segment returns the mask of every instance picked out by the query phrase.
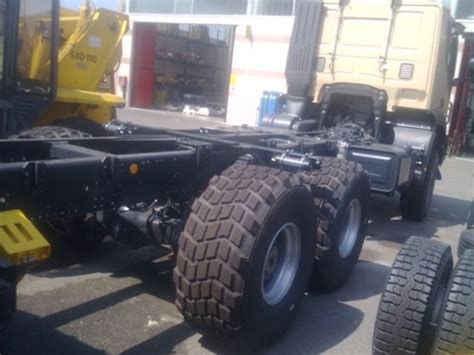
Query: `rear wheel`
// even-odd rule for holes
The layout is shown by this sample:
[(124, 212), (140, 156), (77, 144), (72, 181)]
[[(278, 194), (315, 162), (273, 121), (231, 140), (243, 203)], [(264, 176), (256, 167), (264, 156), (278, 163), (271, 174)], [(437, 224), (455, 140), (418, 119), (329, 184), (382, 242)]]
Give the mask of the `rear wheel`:
[(87, 133), (77, 130), (69, 128), (56, 126), (43, 126), (41, 127), (35, 127), (31, 129), (23, 131), (16, 135), (9, 138), (12, 139), (57, 139), (80, 138), (87, 138), (92, 136)]
[(54, 122), (54, 126), (64, 127), (86, 133), (94, 137), (106, 136), (107, 132), (103, 125), (91, 120), (85, 118), (75, 117), (60, 119)]
[(437, 151), (433, 151), (431, 159), (429, 161), (425, 178), (421, 181), (415, 179), (401, 195), (400, 204), (401, 214), (404, 219), (416, 221), (423, 221), (426, 217), (432, 202), (432, 198), (437, 177), (439, 162), (439, 154)]
[(441, 307), (452, 270), (452, 258), (450, 246), (421, 237), (410, 237), (403, 246), (395, 259), (380, 302), (377, 315), (373, 339), (373, 354), (430, 354), (432, 349)]
[(273, 340), (286, 329), (296, 310), (308, 283), (314, 254), (314, 207), (311, 195), (301, 182), (299, 177), (284, 171), (251, 165), (234, 165), (218, 177), (214, 177), (205, 191), (195, 202), (181, 237), (174, 277), (177, 290), (177, 306), (188, 324), (201, 329), (221, 332), (233, 337), (254, 348)]
[(331, 291), (343, 285), (350, 275), (361, 253), (367, 226), (368, 209), (370, 194), (370, 185), (368, 177), (359, 164), (345, 160), (330, 158), (323, 158), (321, 162), (321, 169), (303, 174), (303, 179), (310, 188), (312, 192), (317, 211), (317, 223), (316, 250), (314, 264), (314, 269), (311, 279), (311, 287), (324, 291)]
[(474, 249), (464, 251), (455, 269), (450, 284), (440, 324), (436, 337), (434, 352), (436, 354), (474, 354)]

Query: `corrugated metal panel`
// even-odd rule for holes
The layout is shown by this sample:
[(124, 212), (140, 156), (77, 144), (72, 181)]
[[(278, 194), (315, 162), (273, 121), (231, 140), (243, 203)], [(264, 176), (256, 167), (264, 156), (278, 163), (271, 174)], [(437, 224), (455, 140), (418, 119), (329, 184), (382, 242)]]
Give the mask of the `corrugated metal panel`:
[(293, 12), (293, 6), (294, 0), (256, 0), (257, 7), (256, 5), (257, 12), (256, 10), (256, 15), (280, 16), (291, 16)]
[(202, 14), (211, 15), (215, 14), (224, 15), (245, 15), (247, 11), (247, 0), (158, 0), (130, 0), (130, 12), (143, 13), (159, 13), (168, 14), (172, 13), (185, 14)]
[(247, 0), (194, 0), (194, 14), (210, 14), (233, 15), (245, 15), (247, 10)]
[(133, 12), (138, 13), (163, 13), (165, 14), (174, 13), (175, 7), (175, 0), (129, 0), (130, 4), (129, 11), (133, 13)]
[(175, 11), (176, 13), (185, 14), (191, 14), (193, 10), (193, 0), (175, 0)]
[(306, 97), (308, 89), (312, 82), (315, 69), (315, 62), (317, 57), (316, 50), (319, 43), (320, 32), (322, 12), (322, 3), (318, 0), (304, 0), (297, 6), (295, 21), (291, 39), (287, 61), (286, 71), (286, 75), (288, 83), (288, 95)]

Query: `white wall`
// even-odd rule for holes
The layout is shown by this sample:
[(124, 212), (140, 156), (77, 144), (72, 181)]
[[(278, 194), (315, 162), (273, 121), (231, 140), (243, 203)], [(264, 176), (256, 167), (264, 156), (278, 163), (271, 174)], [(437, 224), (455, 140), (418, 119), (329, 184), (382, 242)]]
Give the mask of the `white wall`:
[[(122, 63), (118, 72), (117, 76), (124, 76), (128, 78), (127, 106), (129, 104), (131, 75), (133, 42), (132, 44), (133, 23), (138, 22), (229, 25), (236, 25), (236, 31), (232, 64), (231, 84), (229, 90), (229, 98), (227, 118), (228, 123), (236, 125), (256, 125), (260, 100), (263, 91), (268, 90), (286, 92), (286, 82), (284, 74), (286, 60), (294, 19), (293, 17), (247, 16), (214, 16), (130, 14), (131, 30), (124, 38), (122, 44), (123, 51), (122, 58)], [(117, 84), (117, 94), (122, 95), (121, 89)]]
[(234, 47), (231, 80), (229, 91), (227, 122), (233, 125), (244, 125), (255, 126), (258, 120), (260, 100), (264, 90), (286, 92), (286, 81), (284, 73), (293, 23), (293, 18), (281, 18), (270, 21), (265, 20), (237, 26)]
[[(132, 32), (131, 30), (122, 38), (122, 57), (120, 66), (116, 74), (115, 83), (116, 81), (116, 94), (120, 96), (124, 96), (122, 89), (119, 84), (119, 77), (123, 77), (127, 78), (128, 84), (126, 90), (128, 91), (130, 87), (131, 66), (132, 44)], [(127, 100), (127, 107), (128, 105), (128, 100), (129, 96), (127, 92), (126, 98)]]

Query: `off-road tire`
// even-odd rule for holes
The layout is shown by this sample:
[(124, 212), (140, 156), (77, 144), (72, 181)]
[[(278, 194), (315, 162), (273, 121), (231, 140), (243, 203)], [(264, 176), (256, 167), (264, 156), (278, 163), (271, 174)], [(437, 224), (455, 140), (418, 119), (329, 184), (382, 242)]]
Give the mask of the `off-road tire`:
[(405, 220), (419, 221), (423, 221), (426, 217), (431, 205), (434, 188), (436, 182), (439, 164), (439, 153), (434, 150), (428, 164), (428, 168), (425, 177), (422, 181), (415, 179), (409, 185), (406, 190), (402, 192), (400, 199), (400, 208), (402, 216)]
[(410, 237), (400, 250), (394, 262), (381, 299), (377, 315), (373, 339), (373, 354), (430, 354), (433, 346), (435, 333), (437, 326), (436, 322), (439, 318), (439, 314), (452, 270), (452, 256), (450, 247), (442, 243), (419, 237)]
[[(320, 170), (315, 170), (303, 174), (303, 180), (308, 186), (312, 192), (317, 212), (316, 219), (317, 230), (316, 241), (316, 247), (313, 273), (311, 278), (310, 287), (315, 290), (330, 291), (342, 286), (349, 277), (359, 258), (367, 230), (368, 212), (370, 200), (370, 183), (367, 175), (358, 163), (332, 158), (322, 158)], [(344, 229), (344, 222), (348, 205), (355, 199), (359, 200), (361, 205), (360, 228), (355, 242), (349, 255), (341, 255), (339, 251), (339, 245)]]
[(74, 129), (56, 126), (43, 126), (41, 127), (37, 127), (27, 130), (23, 131), (16, 135), (10, 137), (10, 139), (57, 139), (80, 138), (87, 138), (92, 137), (90, 134), (80, 131)]
[(469, 229), (462, 232), (459, 241), (458, 245), (457, 254), (460, 259), (466, 250), (474, 249), (474, 229)]
[(436, 337), (434, 349), (434, 354), (474, 354), (474, 250), (470, 249), (465, 251), (457, 264), (452, 277), (446, 299), (440, 324)]
[[(300, 177), (284, 171), (255, 165), (236, 164), (211, 180), (208, 187), (192, 206), (192, 210), (180, 239), (174, 278), (177, 291), (177, 307), (191, 327), (205, 332), (221, 333), (237, 339), (247, 349), (254, 349), (276, 339), (288, 326), (306, 289), (311, 272), (314, 253), (315, 226), (312, 222), (315, 212), (311, 194), (301, 181)], [(298, 226), (301, 237), (301, 250), (297, 271), (288, 291), (279, 303), (269, 306), (263, 298), (262, 283), (262, 274), (267, 251), (274, 233), (288, 221)]]
[(93, 137), (99, 137), (106, 136), (107, 132), (104, 126), (94, 121), (85, 118), (75, 117), (68, 117), (70, 118), (65, 118), (54, 121), (53, 125), (56, 126), (63, 127), (85, 133)]

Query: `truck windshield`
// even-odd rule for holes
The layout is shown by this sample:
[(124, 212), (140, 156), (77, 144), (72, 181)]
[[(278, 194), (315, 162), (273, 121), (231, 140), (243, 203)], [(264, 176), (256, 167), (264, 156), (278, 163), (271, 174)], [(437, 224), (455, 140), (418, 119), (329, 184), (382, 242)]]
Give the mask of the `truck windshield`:
[(20, 0), (20, 10), (18, 26), (18, 43), (17, 66), (17, 90), (25, 92), (50, 93), (52, 87), (51, 82), (51, 64), (52, 26), (53, 0)]

